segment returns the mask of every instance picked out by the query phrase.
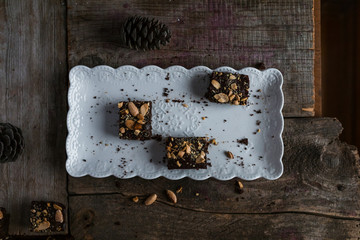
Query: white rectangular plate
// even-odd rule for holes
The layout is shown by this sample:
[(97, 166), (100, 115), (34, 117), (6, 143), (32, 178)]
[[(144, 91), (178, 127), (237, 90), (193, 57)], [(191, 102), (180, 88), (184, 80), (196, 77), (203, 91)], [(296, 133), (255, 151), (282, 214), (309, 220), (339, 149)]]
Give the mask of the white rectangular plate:
[[(208, 102), (204, 96), (210, 81), (209, 77), (212, 70), (201, 65), (188, 70), (180, 66), (174, 66), (164, 69), (154, 66), (148, 66), (141, 69), (131, 66), (123, 66), (116, 69), (106, 66), (99, 66), (92, 69), (84, 66), (76, 66), (70, 72), (70, 86), (68, 94), (69, 108), (67, 120), (68, 132), (66, 147), (68, 158), (66, 164), (67, 171), (71, 176), (78, 177), (88, 175), (100, 178), (112, 175), (121, 178), (129, 178), (137, 176), (147, 179), (152, 179), (163, 176), (169, 179), (179, 179), (185, 177), (201, 180), (213, 177), (222, 180), (226, 180), (236, 177), (251, 180), (261, 177), (268, 179), (278, 179), (283, 171), (282, 159), (283, 151), (282, 132), (284, 123), (282, 114), (283, 100), (282, 86), (283, 80), (282, 74), (277, 69), (258, 70), (254, 68), (247, 68), (237, 71), (229, 67), (220, 67), (215, 70), (229, 72), (236, 72), (248, 75), (250, 79), (250, 95), (247, 106), (239, 106)], [(180, 137), (189, 136), (205, 136), (216, 139), (218, 145), (209, 145), (208, 161), (212, 164), (206, 169), (168, 170), (164, 159), (165, 153), (164, 136)], [(122, 140), (118, 137), (118, 117), (117, 102), (126, 100), (135, 100), (152, 101), (152, 121), (153, 135), (163, 135), (163, 141), (151, 140), (144, 141)], [(247, 138), (249, 142), (248, 146), (238, 143), (237, 139)], [(234, 159), (227, 158), (226, 151), (231, 151), (235, 157)], [(163, 96), (164, 88), (168, 88), (169, 96)], [(176, 102), (171, 100), (183, 100), (185, 102)], [(183, 103), (189, 106), (184, 108)], [(171, 99), (167, 104), (166, 99)], [(255, 124), (260, 120), (260, 125)]]

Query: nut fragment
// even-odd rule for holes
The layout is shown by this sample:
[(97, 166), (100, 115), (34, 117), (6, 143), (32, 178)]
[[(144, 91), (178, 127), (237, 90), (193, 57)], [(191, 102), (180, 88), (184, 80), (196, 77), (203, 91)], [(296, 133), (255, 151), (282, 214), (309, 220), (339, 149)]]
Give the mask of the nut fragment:
[(211, 83), (216, 89), (219, 89), (221, 86), (219, 82), (215, 80), (212, 80)]
[(57, 210), (55, 214), (55, 221), (61, 223), (63, 223), (64, 219), (63, 220), (63, 215), (61, 211), (62, 210)]
[(142, 124), (138, 123), (136, 123), (134, 127), (135, 130), (139, 130), (142, 129)]
[(211, 139), (210, 142), (211, 144), (216, 145), (218, 144), (215, 139)]
[(126, 120), (125, 122), (125, 126), (130, 129), (133, 130), (134, 128), (133, 129), (135, 122), (132, 120)]
[(230, 97), (229, 95), (229, 100), (232, 101), (235, 97), (235, 95), (231, 95)]
[(196, 159), (196, 161), (195, 161), (197, 164), (202, 163), (206, 162), (205, 161), (204, 157), (201, 155), (199, 155)]
[(234, 156), (232, 152), (228, 151), (227, 150), (227, 155), (230, 159), (234, 159)]
[(139, 114), (139, 110), (138, 109), (133, 102), (129, 102), (128, 104), (128, 108), (132, 116), (134, 116), (134, 117), (138, 115)]
[(183, 151), (179, 151), (178, 154), (178, 155), (181, 159), (184, 155), (186, 153)]
[(240, 104), (239, 101), (235, 100), (236, 101), (233, 101), (234, 106), (235, 105), (239, 105)]
[(34, 230), (35, 231), (40, 231), (48, 229), (50, 226), (50, 222), (48, 221), (44, 221), (40, 223)]
[(181, 185), (176, 191), (176, 193), (182, 193), (183, 187)]
[(132, 201), (136, 203), (139, 201), (139, 198), (136, 196), (132, 198)]
[(125, 128), (121, 127), (120, 129), (120, 133), (123, 133), (121, 134), (125, 133)]
[(0, 220), (3, 219), (4, 215), (3, 217), (3, 213), (0, 209)]
[(122, 108), (123, 104), (123, 102), (119, 102), (118, 104), (118, 108)]
[(186, 147), (186, 153), (189, 154), (191, 153), (191, 148), (188, 144)]
[(178, 161), (176, 161), (177, 166), (180, 167), (181, 167), (181, 163)]
[(182, 104), (182, 106), (187, 107), (189, 106), (186, 104)]
[(134, 133), (136, 136), (140, 134), (140, 130), (135, 130)]
[(147, 113), (149, 109), (149, 107), (148, 103), (143, 104), (140, 108), (140, 113), (143, 115), (141, 116), (146, 116)]
[(229, 97), (225, 94), (224, 93), (221, 93), (214, 95), (214, 97), (218, 102), (223, 103), (227, 102), (229, 101)]
[(138, 119), (140, 120), (144, 120), (144, 117), (140, 112), (137, 116)]
[(170, 190), (168, 190), (166, 191), (169, 198), (173, 203), (176, 203), (177, 202), (177, 198), (174, 192)]
[(236, 75), (235, 77), (233, 74), (230, 74), (229, 79), (232, 80), (236, 79)]
[(235, 83), (233, 83), (230, 85), (233, 90), (236, 90), (237, 88), (237, 84)]
[(156, 201), (157, 197), (158, 196), (154, 193), (155, 194), (151, 194), (145, 201), (145, 205), (147, 205), (147, 206), (152, 204)]
[(233, 95), (233, 91), (231, 90), (229, 90), (228, 95), (229, 96)]

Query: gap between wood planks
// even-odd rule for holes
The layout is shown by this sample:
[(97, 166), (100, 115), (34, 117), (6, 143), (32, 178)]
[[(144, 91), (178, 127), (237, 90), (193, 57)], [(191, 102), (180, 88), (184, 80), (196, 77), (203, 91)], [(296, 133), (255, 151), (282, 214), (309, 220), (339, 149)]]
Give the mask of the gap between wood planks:
[[(209, 211), (198, 209), (196, 209), (180, 206), (177, 204), (175, 205), (166, 201), (157, 199), (156, 202), (162, 204), (172, 207), (178, 208), (190, 211), (197, 212), (214, 214), (218, 214), (241, 215), (267, 215), (290, 214), (300, 214), (317, 216), (322, 217), (326, 217), (334, 219), (349, 220), (353, 220), (360, 221), (360, 217), (344, 217), (328, 214), (312, 212), (298, 211), (281, 211), (259, 212), (251, 212), (253, 213), (245, 212), (225, 212)], [(136, 196), (141, 197), (145, 197), (149, 195), (139, 194), (133, 194), (129, 195), (119, 192), (115, 192), (117, 193), (103, 193), (81, 194), (69, 194), (69, 199), (70, 197), (91, 196), (103, 196), (118, 195), (124, 198), (125, 199), (129, 199), (132, 197)]]

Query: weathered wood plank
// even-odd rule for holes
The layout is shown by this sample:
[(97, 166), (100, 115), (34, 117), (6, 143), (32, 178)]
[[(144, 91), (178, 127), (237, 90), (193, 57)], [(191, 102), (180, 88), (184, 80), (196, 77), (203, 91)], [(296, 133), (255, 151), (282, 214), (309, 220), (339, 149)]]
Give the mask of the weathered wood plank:
[[(226, 0), (222, 1), (204, 0), (195, 2), (188, 0), (184, 1), (152, 0), (124, 1), (68, 0), (68, 54), (70, 67), (80, 64), (92, 67), (96, 65), (105, 64), (115, 67), (128, 64), (140, 67), (153, 64), (164, 68), (173, 65), (180, 65), (189, 68), (199, 65), (205, 65), (211, 68), (227, 65), (237, 69), (253, 65), (259, 62), (264, 62), (267, 67), (274, 67), (280, 69), (284, 75), (284, 83), (283, 87), (285, 98), (284, 115), (288, 117), (295, 116), (314, 116), (314, 56), (313, 0), (273, 1), (238, 1)], [(157, 18), (168, 25), (172, 32), (171, 44), (158, 51), (141, 52), (123, 48), (119, 45), (120, 33), (119, 28), (126, 18), (135, 14), (143, 16), (148, 16)]]
[(76, 239), (203, 239), (357, 239), (360, 235), (359, 221), (331, 218), (307, 214), (288, 213), (280, 214), (236, 214), (205, 212), (173, 206), (161, 200), (150, 206), (145, 206), (142, 202), (136, 203), (120, 194), (106, 195), (74, 196), (69, 198), (70, 206), (71, 232)]
[[(276, 181), (259, 180), (244, 182), (244, 194), (237, 194), (235, 180), (229, 181), (222, 181), (211, 179), (204, 181), (197, 181), (186, 178), (181, 180), (173, 181), (162, 178), (149, 181), (138, 178), (123, 180), (112, 177), (103, 179), (97, 179), (89, 177), (79, 178), (69, 178), (69, 191), (70, 195), (83, 194), (107, 194), (118, 193), (122, 196), (128, 198), (136, 195), (143, 196), (154, 192), (159, 194), (162, 199), (166, 199), (165, 190), (169, 189), (175, 191), (179, 186), (183, 186), (183, 193), (178, 195), (179, 201), (177, 205), (182, 208), (215, 213), (267, 213), (290, 212), (303, 212), (338, 217), (360, 219), (360, 194), (359, 181), (360, 171), (358, 155), (356, 155), (356, 149), (336, 140), (342, 129), (341, 125), (337, 120), (329, 118), (303, 118), (299, 119), (286, 119), (283, 137), (285, 146), (284, 161), (284, 175)], [(199, 198), (194, 195), (200, 193)]]
[(30, 201), (35, 200), (55, 200), (67, 205), (66, 177), (65, 164), (65, 150), (66, 125), (65, 121), (66, 111), (67, 74), (66, 51), (66, 6), (64, 0), (43, 0), (39, 1), (3, 0), (0, 5), (0, 122), (10, 122), (22, 129), (25, 140), (25, 152), (17, 162), (0, 165), (0, 205), (5, 207), (11, 215), (10, 228), (10, 234), (30, 234), (28, 228)]

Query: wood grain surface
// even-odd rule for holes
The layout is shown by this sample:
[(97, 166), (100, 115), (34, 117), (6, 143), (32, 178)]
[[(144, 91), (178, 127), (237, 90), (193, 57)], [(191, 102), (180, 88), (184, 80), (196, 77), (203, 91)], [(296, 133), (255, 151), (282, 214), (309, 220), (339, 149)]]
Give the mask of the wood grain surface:
[[(222, 181), (211, 179), (203, 181), (196, 181), (187, 178), (175, 181), (159, 178), (151, 181), (138, 178), (122, 180), (111, 177), (103, 179), (96, 179), (88, 177), (80, 178), (69, 178), (71, 232), (76, 239), (82, 239), (88, 235), (98, 239), (101, 233), (107, 230), (110, 234), (107, 239), (130, 238), (136, 235), (142, 240), (147, 236), (151, 239), (169, 237), (173, 239), (184, 237), (192, 239), (207, 237), (221, 240), (221, 232), (230, 238), (243, 237), (254, 239), (259, 236), (288, 239), (293, 235), (297, 239), (327, 238), (332, 239), (354, 238), (359, 235), (360, 227), (360, 185), (359, 180), (360, 176), (359, 155), (355, 148), (339, 141), (338, 137), (342, 130), (341, 124), (335, 119), (327, 118), (303, 118), (301, 119), (286, 119), (283, 137), (285, 146), (284, 163), (284, 175), (274, 182), (262, 179), (254, 181), (243, 181), (244, 191), (241, 195), (236, 186), (236, 180)], [(168, 201), (165, 191), (167, 189), (174, 191), (183, 186), (183, 192), (178, 194), (178, 203), (174, 205)], [(158, 193), (159, 202), (152, 206), (146, 208), (142, 203), (150, 193)], [(134, 196), (141, 198), (138, 204), (130, 200)], [(121, 231), (115, 229), (128, 229), (128, 231)]]
[[(153, 1), (145, 0), (128, 1), (68, 0), (68, 54), (70, 67), (81, 64), (91, 67), (104, 64), (116, 67), (123, 65), (133, 65), (137, 67), (142, 67), (148, 65), (157, 65), (164, 68), (173, 65), (181, 65), (187, 68), (191, 68), (198, 65), (203, 65), (214, 68), (226, 65), (238, 69), (254, 65), (259, 62), (263, 62), (265, 66), (278, 68), (284, 75), (284, 83), (283, 88), (285, 97), (284, 116), (288, 117), (299, 116), (314, 116), (314, 45), (313, 0), (273, 1), (237, 1), (225, 0), (221, 1), (209, 0), (196, 1), (162, 0)], [(120, 43), (121, 25), (128, 16), (137, 15), (154, 17), (167, 24), (172, 32), (172, 39), (169, 45), (160, 50), (147, 52), (130, 50), (122, 47)]]
[(14, 163), (0, 164), (0, 206), (5, 207), (10, 215), (10, 234), (29, 235), (29, 214), (31, 200), (48, 200), (57, 201), (67, 205), (66, 177), (65, 164), (66, 155), (65, 150), (66, 125), (65, 120), (66, 113), (67, 75), (66, 50), (66, 6), (64, 1), (56, 0), (23, 1), (17, 0), (1, 1), (0, 2), (0, 122), (9, 122), (21, 128), (25, 139), (25, 150), (22, 156)]

